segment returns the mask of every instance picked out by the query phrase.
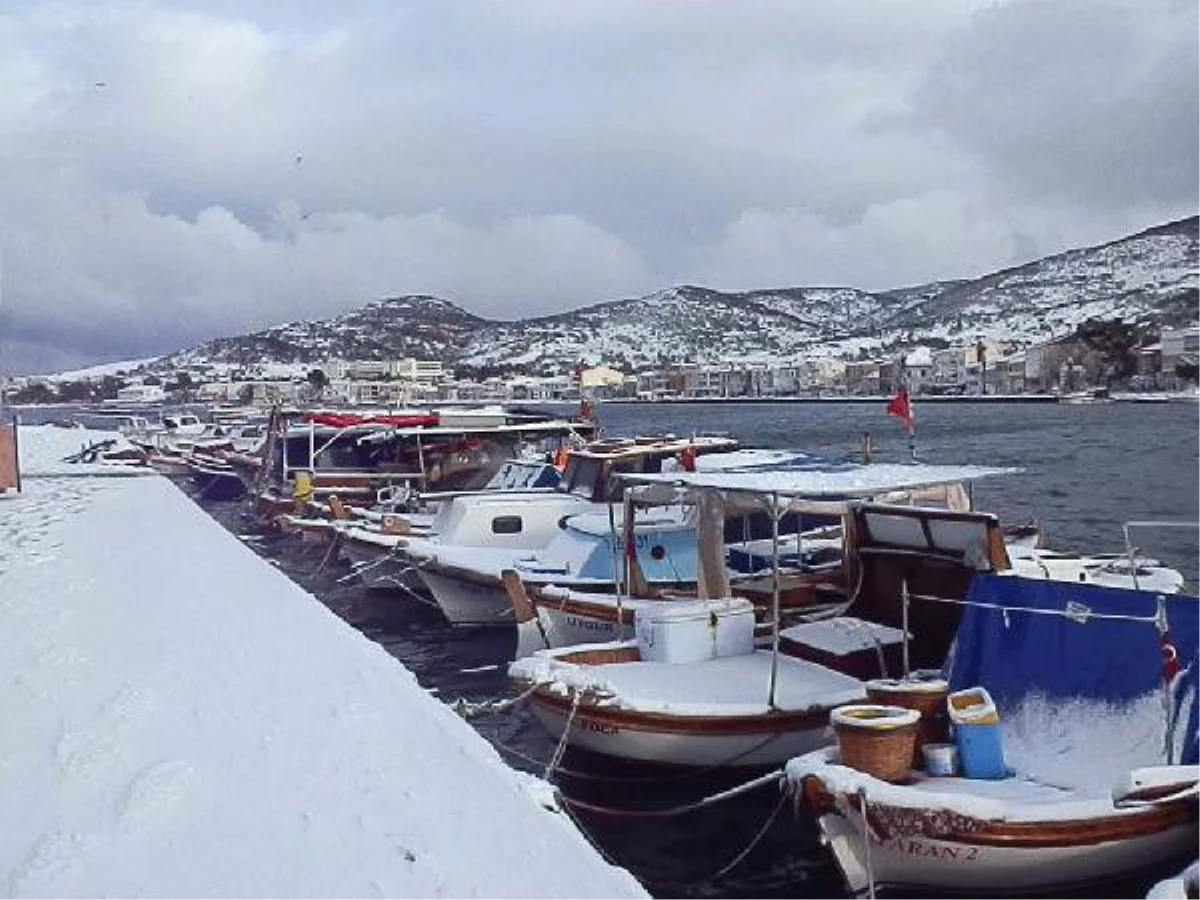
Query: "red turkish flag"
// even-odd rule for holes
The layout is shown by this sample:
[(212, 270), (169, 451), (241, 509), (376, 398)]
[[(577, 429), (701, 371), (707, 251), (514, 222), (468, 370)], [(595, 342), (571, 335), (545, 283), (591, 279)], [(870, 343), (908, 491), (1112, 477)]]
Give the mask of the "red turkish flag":
[(901, 389), (898, 393), (889, 400), (886, 411), (888, 415), (896, 416), (901, 419), (910, 431), (913, 426), (913, 422), (912, 411), (908, 393), (906, 389)]

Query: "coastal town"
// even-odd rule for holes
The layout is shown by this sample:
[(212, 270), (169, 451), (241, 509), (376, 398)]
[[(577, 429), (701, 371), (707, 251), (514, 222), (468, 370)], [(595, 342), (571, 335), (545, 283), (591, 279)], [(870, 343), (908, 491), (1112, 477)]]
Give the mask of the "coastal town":
[(90, 371), (54, 376), (27, 376), (10, 379), (4, 394), (10, 403), (42, 403), (110, 400), (127, 403), (186, 402), (266, 406), (276, 403), (328, 402), (341, 404), (399, 406), (424, 403), (573, 401), (581, 398), (639, 400), (820, 397), (843, 398), (885, 396), (904, 386), (915, 396), (1072, 396), (1111, 388), (1148, 396), (1195, 391), (1200, 327), (1165, 328), (1137, 346), (1111, 326), (1026, 347), (990, 339), (941, 348), (919, 346), (890, 358), (851, 360), (824, 357), (789, 363), (731, 361), (713, 364), (681, 363), (634, 372), (614, 366), (581, 364), (552, 377), (515, 374), (475, 377), (436, 360), (410, 358), (361, 360), (327, 359), (317, 363), (261, 363), (250, 365), (210, 362), (165, 369), (150, 363), (102, 366)]

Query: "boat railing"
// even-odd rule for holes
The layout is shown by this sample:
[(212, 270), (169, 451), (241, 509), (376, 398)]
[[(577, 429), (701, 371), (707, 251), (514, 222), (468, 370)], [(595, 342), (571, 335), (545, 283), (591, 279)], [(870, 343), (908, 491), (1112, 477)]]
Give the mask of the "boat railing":
[(1200, 529), (1200, 521), (1176, 520), (1136, 520), (1123, 523), (1123, 528), (1125, 547), (1134, 588), (1141, 589), (1138, 580), (1137, 549), (1132, 541), (1131, 528), (1181, 528)]

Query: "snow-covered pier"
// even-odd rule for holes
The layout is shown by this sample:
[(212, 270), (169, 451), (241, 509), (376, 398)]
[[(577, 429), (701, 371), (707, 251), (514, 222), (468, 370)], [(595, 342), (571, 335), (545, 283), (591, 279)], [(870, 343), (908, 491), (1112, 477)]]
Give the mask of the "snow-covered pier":
[(79, 449), (80, 432), (27, 428), (21, 429), (24, 491), (0, 499), (0, 893), (7, 896), (123, 896), (518, 897), (646, 896), (632, 875), (606, 864), (567, 818), (543, 806), (547, 786), (506, 766), (488, 743), (449, 709), (427, 694), (404, 667), (247, 548), (162, 477), (60, 477), (54, 460)]

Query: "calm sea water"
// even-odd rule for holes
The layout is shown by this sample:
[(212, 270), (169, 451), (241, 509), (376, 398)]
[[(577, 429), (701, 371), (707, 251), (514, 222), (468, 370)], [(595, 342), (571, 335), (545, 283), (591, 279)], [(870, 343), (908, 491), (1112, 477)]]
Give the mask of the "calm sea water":
[[(1037, 520), (1056, 549), (1096, 552), (1123, 549), (1122, 522), (1139, 519), (1198, 521), (1198, 408), (1189, 404), (1112, 404), (1081, 406), (988, 403), (921, 405), (917, 410), (917, 455), (925, 461), (1013, 467), (1021, 471), (977, 482), (974, 491), (976, 507), (996, 513), (1005, 524)], [(683, 805), (730, 783), (711, 778), (617, 767), (568, 751), (555, 778), (566, 795), (610, 811), (575, 810), (578, 824), (608, 858), (634, 872), (657, 897), (829, 897), (842, 895), (842, 884), (808, 817), (793, 810), (769, 787), (707, 809), (664, 816), (653, 812)], [(322, 558), (323, 548), (263, 532), (238, 503), (207, 503), (213, 515), (360, 631), (386, 648), (442, 700), (479, 702), (512, 695), (504, 670), (513, 648), (510, 635), (449, 628), (436, 610), (410, 596), (364, 590), (340, 567)], [(876, 461), (901, 461), (909, 458), (908, 437), (898, 422), (885, 416), (882, 404), (787, 404), (607, 404), (597, 411), (607, 434), (726, 432), (752, 445), (801, 448), (838, 458), (858, 456), (863, 432), (870, 432)], [(474, 715), (470, 720), (512, 766), (541, 775), (556, 747), (526, 712), (520, 710)], [(1136, 533), (1137, 547), (1182, 570), (1193, 584), (1197, 577), (1197, 530), (1156, 529)], [(1153, 877), (1137, 883), (1108, 885), (1108, 896), (1143, 896)]]

